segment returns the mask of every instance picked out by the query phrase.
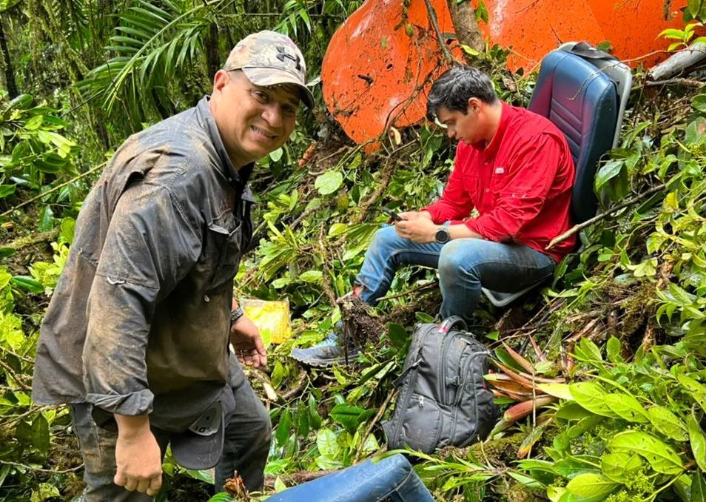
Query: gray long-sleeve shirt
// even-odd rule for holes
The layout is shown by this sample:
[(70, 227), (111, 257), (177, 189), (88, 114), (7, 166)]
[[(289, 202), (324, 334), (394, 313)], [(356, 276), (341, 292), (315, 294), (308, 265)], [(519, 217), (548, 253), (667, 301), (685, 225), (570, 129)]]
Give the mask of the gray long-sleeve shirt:
[(151, 414), (151, 424), (166, 430), (181, 431), (224, 392), (231, 379), (242, 378), (242, 371), (233, 371), (234, 359), (228, 351), (232, 288), (239, 261), (253, 234), (249, 208), (253, 200), (246, 184), (252, 165), (236, 171), (229, 159), (208, 105), (208, 97), (204, 97), (196, 107), (163, 121), (128, 139), (120, 148), (85, 201), (78, 218), (73, 246), (41, 327), (33, 384), (33, 399), (40, 404), (89, 402), (107, 417), (115, 413), (125, 415)]

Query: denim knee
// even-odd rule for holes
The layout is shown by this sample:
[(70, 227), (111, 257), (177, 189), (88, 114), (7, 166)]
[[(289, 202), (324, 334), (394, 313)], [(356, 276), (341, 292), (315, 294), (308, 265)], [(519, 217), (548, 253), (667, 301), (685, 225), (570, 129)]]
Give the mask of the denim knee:
[(474, 276), (479, 280), (480, 278), (475, 268), (476, 265), (475, 254), (468, 252), (468, 246), (467, 239), (461, 240), (452, 240), (443, 246), (439, 258), (439, 273), (441, 282), (445, 282), (458, 280), (461, 274)]
[(377, 230), (373, 237), (370, 248), (371, 249), (385, 257), (389, 256), (389, 253), (396, 248), (395, 241), (400, 241), (402, 238), (397, 235), (394, 226), (385, 226), (378, 230)]

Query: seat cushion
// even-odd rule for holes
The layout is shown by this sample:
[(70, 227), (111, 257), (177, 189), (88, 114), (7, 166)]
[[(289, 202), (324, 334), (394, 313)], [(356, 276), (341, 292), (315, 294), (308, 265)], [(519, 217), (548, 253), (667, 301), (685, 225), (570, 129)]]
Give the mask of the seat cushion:
[(565, 51), (557, 50), (544, 57), (529, 109), (548, 118), (563, 132), (567, 139), (576, 165), (576, 170), (571, 209), (574, 223), (580, 223), (595, 215), (597, 203), (593, 188), (596, 169), (600, 159), (612, 146), (618, 115), (618, 101), (615, 83), (606, 75), (587, 61), (576, 55)]

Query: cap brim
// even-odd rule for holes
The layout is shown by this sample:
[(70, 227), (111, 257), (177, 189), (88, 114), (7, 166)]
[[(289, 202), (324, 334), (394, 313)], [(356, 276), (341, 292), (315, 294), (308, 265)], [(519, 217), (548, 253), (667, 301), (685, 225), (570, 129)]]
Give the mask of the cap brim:
[(272, 68), (241, 68), (247, 78), (254, 84), (262, 86), (269, 86), (281, 84), (292, 84), (297, 86), (301, 91), (301, 98), (307, 107), (314, 108), (314, 97), (310, 90), (295, 76), (283, 70)]
[(182, 433), (173, 433), (170, 438), (170, 443), (173, 457), (176, 462), (185, 468), (199, 470), (212, 468), (217, 464), (221, 457), (223, 449), (224, 439), (224, 424), (222, 419), (219, 429), (213, 434), (209, 436), (204, 436), (198, 435), (188, 430)]

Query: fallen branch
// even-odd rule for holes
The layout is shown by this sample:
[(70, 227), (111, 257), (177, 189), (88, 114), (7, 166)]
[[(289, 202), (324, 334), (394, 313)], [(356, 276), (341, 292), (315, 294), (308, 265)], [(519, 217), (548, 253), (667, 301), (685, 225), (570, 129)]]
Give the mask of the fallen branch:
[(24, 391), (31, 392), (31, 387), (24, 383), (9, 365), (0, 360), (0, 368), (3, 368), (8, 376), (14, 381), (15, 381), (19, 388)]
[(460, 2), (456, 0), (447, 0), (447, 3), (459, 44), (465, 45), (477, 51), (483, 51), (485, 46), (485, 42), (481, 32), (473, 9), (470, 2)]
[(11, 249), (15, 251), (37, 244), (54, 241), (60, 235), (60, 228), (55, 228), (57, 229), (20, 238), (5, 245), (1, 245), (0, 248), (7, 249)]
[(459, 63), (453, 56), (444, 42), (442, 34), (439, 26), (436, 12), (430, 0), (424, 0), (428, 11), (430, 24), (433, 28), (443, 55), (447, 63), (451, 65), (458, 65)]
[(706, 86), (706, 82), (704, 82), (692, 79), (682, 78), (673, 78), (671, 79), (662, 80), (654, 81), (649, 81), (645, 82), (645, 86), (648, 87), (660, 86), (669, 85), (682, 85), (680, 86), (699, 88)]
[(545, 249), (548, 250), (552, 249), (555, 245), (567, 239), (573, 235), (614, 213), (631, 205), (647, 197), (664, 189), (668, 185), (665, 183), (660, 184), (660, 185), (653, 187), (638, 195), (584, 222), (576, 225), (564, 233), (558, 236), (551, 241)]
[(657, 81), (667, 79), (676, 75), (688, 73), (688, 70), (706, 58), (706, 43), (696, 43), (674, 54), (664, 61), (650, 69), (647, 75), (650, 80)]
[(307, 376), (307, 372), (302, 369), (299, 373), (296, 381), (294, 386), (289, 390), (281, 395), (282, 400), (286, 402), (296, 396), (303, 391), (306, 386)]

